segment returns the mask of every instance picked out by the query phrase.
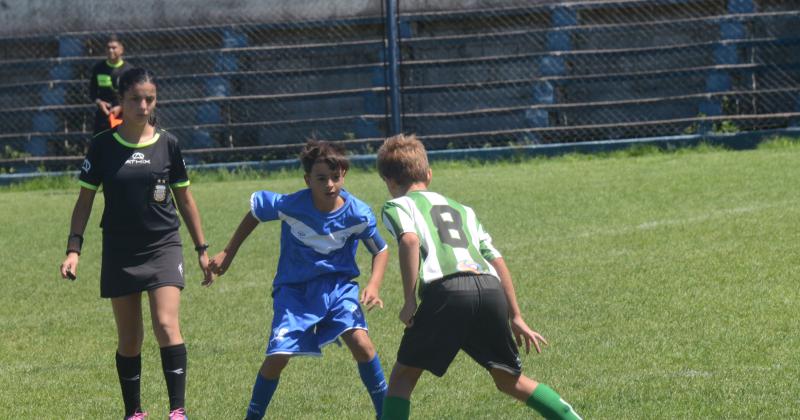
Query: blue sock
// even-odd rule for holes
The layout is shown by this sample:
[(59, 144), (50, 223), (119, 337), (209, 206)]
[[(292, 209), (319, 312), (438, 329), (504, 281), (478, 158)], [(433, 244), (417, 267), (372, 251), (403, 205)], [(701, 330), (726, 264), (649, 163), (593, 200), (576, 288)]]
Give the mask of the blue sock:
[(387, 391), (387, 386), (384, 375), (377, 353), (371, 361), (367, 362), (358, 363), (358, 368), (360, 376), (369, 393), (376, 411), (377, 418), (381, 418), (382, 415), (383, 401)]
[(261, 420), (265, 415), (267, 408), (278, 385), (279, 379), (270, 380), (265, 378), (259, 373), (253, 387), (251, 400), (247, 410), (246, 420)]

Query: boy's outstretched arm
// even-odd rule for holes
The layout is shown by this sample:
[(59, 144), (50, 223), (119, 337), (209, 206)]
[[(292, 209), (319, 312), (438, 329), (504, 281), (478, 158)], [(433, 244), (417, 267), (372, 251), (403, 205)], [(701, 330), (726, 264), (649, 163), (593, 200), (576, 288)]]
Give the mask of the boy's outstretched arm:
[(368, 311), (377, 306), (382, 309), (385, 306), (379, 296), (379, 292), (383, 279), (388, 260), (388, 248), (384, 248), (383, 250), (373, 256), (372, 261), (371, 273), (370, 278), (365, 288), (362, 290), (360, 298), (361, 304), (365, 305)]
[(507, 267), (502, 256), (489, 261), (497, 272), (509, 306), (509, 315), (511, 326), (513, 332), (518, 346), (522, 345), (523, 337), (525, 342), (526, 353), (529, 353), (532, 342), (538, 354), (542, 352), (540, 342), (547, 345), (547, 341), (537, 332), (529, 328), (522, 317), (518, 304), (510, 272)]
[(416, 285), (419, 272), (419, 238), (415, 233), (403, 233), (398, 242), (398, 247), (399, 261), (403, 285), (404, 304), (399, 315), (401, 322), (410, 327), (413, 323), (413, 316), (417, 310), (416, 291)]
[(252, 231), (257, 227), (260, 221), (253, 216), (249, 211), (242, 220), (224, 250), (215, 255), (209, 264), (209, 269), (215, 274), (219, 276), (223, 275), (227, 270), (231, 264), (239, 248)]

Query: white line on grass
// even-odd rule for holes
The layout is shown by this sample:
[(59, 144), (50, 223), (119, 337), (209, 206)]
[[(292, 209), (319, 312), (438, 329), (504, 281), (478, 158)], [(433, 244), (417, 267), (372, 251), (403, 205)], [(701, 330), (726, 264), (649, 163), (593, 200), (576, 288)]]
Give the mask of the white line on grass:
[(752, 213), (774, 208), (785, 208), (789, 210), (794, 209), (795, 201), (783, 201), (772, 203), (727, 209), (714, 210), (700, 216), (672, 219), (656, 220), (642, 223), (635, 226), (624, 227), (613, 229), (599, 229), (580, 233), (574, 236), (578, 238), (586, 238), (598, 236), (612, 236), (628, 234), (638, 231), (643, 231), (655, 229), (660, 227), (702, 223), (710, 220), (717, 219), (732, 215), (736, 215)]

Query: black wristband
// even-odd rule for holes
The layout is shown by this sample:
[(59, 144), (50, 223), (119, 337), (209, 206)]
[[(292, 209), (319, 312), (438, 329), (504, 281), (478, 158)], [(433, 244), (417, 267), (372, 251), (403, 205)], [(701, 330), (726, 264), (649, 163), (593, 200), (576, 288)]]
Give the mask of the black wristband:
[(78, 238), (80, 242), (80, 246), (82, 246), (84, 239), (82, 235), (80, 234), (75, 233), (71, 233), (68, 237), (68, 240), (70, 240), (73, 238)]
[(195, 251), (199, 253), (206, 251), (209, 247), (209, 245), (208, 243), (205, 243), (195, 246)]
[[(82, 247), (84, 240), (83, 235), (75, 233), (71, 233), (68, 237), (66, 254), (68, 255), (69, 253), (74, 252), (80, 255)], [(77, 238), (78, 242), (77, 247), (71, 246), (70, 242), (71, 242), (73, 238)]]

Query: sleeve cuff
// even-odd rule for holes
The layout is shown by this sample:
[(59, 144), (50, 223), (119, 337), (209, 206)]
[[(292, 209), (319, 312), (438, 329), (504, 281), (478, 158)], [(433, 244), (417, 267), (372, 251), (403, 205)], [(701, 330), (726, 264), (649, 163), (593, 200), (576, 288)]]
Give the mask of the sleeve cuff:
[(88, 183), (84, 181), (81, 181), (79, 180), (78, 184), (82, 187), (90, 190), (97, 191), (99, 187)]
[(173, 188), (184, 188), (189, 186), (190, 185), (190, 181), (188, 180), (184, 181), (171, 184), (169, 185)]

